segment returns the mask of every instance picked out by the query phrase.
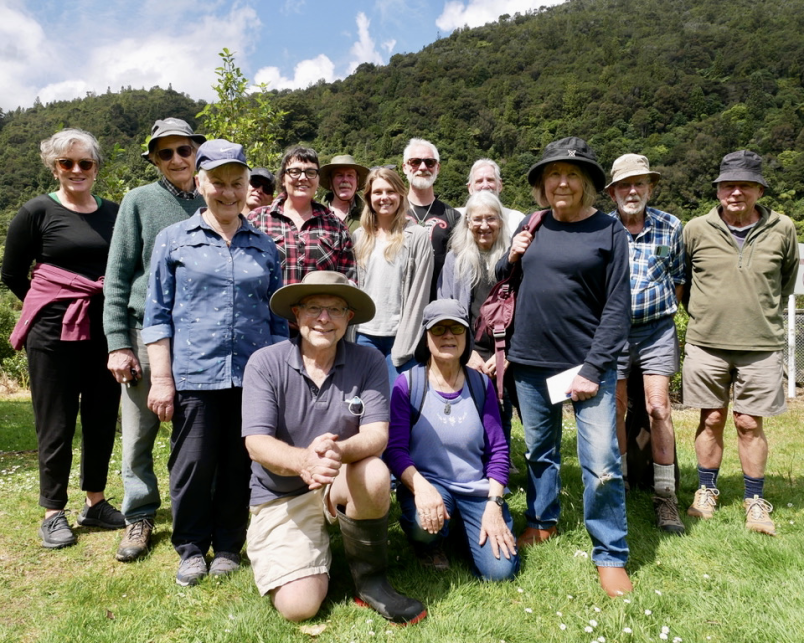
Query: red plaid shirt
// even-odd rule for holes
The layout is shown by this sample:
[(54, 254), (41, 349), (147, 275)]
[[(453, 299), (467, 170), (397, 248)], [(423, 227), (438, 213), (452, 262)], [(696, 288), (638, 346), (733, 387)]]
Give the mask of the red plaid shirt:
[(351, 239), (347, 228), (335, 214), (327, 207), (313, 200), (312, 204), (313, 216), (298, 230), (293, 222), (283, 213), (286, 196), (281, 194), (272, 204), (252, 211), (248, 216), (250, 222), (273, 239), (279, 251), (283, 273), (283, 285), (299, 283), (306, 274), (315, 270), (328, 270), (340, 272), (356, 283), (356, 268)]

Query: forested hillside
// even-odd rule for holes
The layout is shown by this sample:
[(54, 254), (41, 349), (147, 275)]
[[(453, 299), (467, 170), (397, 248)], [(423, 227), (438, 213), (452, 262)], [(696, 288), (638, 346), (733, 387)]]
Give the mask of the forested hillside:
[[(626, 152), (645, 153), (664, 178), (654, 203), (688, 220), (714, 204), (711, 181), (725, 152), (747, 147), (764, 155), (771, 189), (765, 202), (793, 216), (804, 230), (804, 0), (732, 0), (572, 0), (567, 4), (523, 16), (502, 16), (496, 24), (458, 31), (415, 54), (394, 55), (387, 66), (363, 65), (348, 79), (299, 91), (276, 93), (277, 106), (287, 112), (279, 139), (282, 144), (311, 142), (325, 161), (335, 153), (351, 153), (364, 164), (399, 163), (407, 138), (420, 135), (437, 143), (442, 155), (442, 174), (436, 189), (445, 200), (459, 206), (464, 201), (466, 173), (474, 159), (487, 155), (500, 161), (505, 182), (504, 203), (524, 210), (533, 207), (523, 175), (548, 141), (576, 134), (590, 140), (606, 170), (617, 156)], [(114, 195), (152, 177), (137, 156), (149, 126), (157, 116), (176, 115), (191, 121), (202, 105), (176, 92), (156, 88), (147, 92), (128, 90), (6, 114), (0, 132), (0, 214), (6, 222), (22, 201), (49, 188), (52, 182), (37, 160), (37, 142), (64, 124), (83, 127), (98, 135), (113, 161), (107, 168), (102, 188)], [(113, 154), (115, 143), (126, 151)]]

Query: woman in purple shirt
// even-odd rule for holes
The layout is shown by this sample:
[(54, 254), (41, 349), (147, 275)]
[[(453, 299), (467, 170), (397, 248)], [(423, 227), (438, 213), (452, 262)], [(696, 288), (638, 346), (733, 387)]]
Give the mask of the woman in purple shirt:
[(392, 472), (401, 482), (397, 495), (402, 511), (400, 522), (422, 564), (443, 571), (450, 566), (441, 546), (453, 519), (459, 516), (475, 573), (485, 580), (509, 580), (518, 572), (519, 561), (512, 532), (513, 521), (503, 497), (508, 479), (509, 457), (493, 386), (487, 377), (465, 366), (473, 349), (468, 336), (468, 311), (456, 300), (444, 299), (432, 302), (424, 309), (422, 334), (415, 355), (420, 364), (397, 378), (392, 391), (389, 439), (384, 457)]

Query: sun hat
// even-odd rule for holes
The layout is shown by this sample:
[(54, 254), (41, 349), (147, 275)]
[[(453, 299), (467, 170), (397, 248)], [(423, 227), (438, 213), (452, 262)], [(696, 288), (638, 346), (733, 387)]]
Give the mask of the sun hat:
[(456, 299), (438, 299), (431, 302), (424, 308), (422, 322), (422, 326), (418, 343), (414, 353), (415, 359), (421, 363), (427, 362), (431, 354), (427, 342), (427, 331), (440, 322), (447, 320), (453, 321), (462, 325), (468, 329), (465, 335), (467, 339), (464, 351), (460, 358), (461, 365), (465, 365), (468, 361), (474, 346), (469, 322), (469, 314), (465, 306)]
[(292, 308), (305, 298), (316, 295), (330, 295), (342, 298), (355, 314), (349, 323), (354, 324), (369, 322), (375, 316), (375, 304), (369, 295), (352, 284), (346, 276), (339, 272), (318, 270), (308, 273), (300, 283), (283, 286), (274, 293), (270, 301), (271, 310), (276, 314), (292, 322), (297, 321)]
[(720, 175), (712, 182), (717, 183), (727, 181), (748, 181), (757, 183), (767, 188), (768, 185), (761, 173), (762, 167), (762, 158), (756, 153), (749, 150), (741, 150), (724, 155), (720, 165)]
[(331, 190), (331, 176), (335, 168), (342, 167), (350, 168), (356, 171), (358, 179), (358, 189), (362, 189), (370, 168), (358, 164), (351, 155), (339, 155), (332, 158), (330, 163), (323, 165), (320, 169), (319, 175), (320, 179), (320, 184), (324, 189)]
[(224, 139), (213, 139), (202, 144), (197, 151), (196, 156), (196, 169), (211, 170), (225, 164), (234, 163), (240, 164), (248, 168), (244, 150), (242, 145), (230, 142)]
[(545, 148), (541, 159), (528, 170), (527, 177), (529, 183), (532, 187), (537, 183), (545, 166), (550, 163), (562, 161), (576, 164), (586, 169), (590, 176), (596, 190), (601, 191), (606, 183), (605, 172), (597, 162), (596, 155), (584, 140), (578, 137), (566, 137), (548, 144)]
[(171, 136), (180, 136), (189, 138), (199, 145), (206, 142), (206, 137), (199, 134), (195, 134), (190, 126), (186, 121), (176, 118), (171, 117), (164, 119), (156, 120), (151, 129), (150, 139), (148, 141), (148, 151), (141, 154), (144, 159), (150, 161), (150, 154), (153, 152), (156, 141), (160, 138)]
[(604, 187), (607, 189), (620, 181), (634, 176), (645, 175), (650, 175), (655, 182), (661, 177), (660, 173), (650, 170), (649, 162), (646, 156), (635, 154), (624, 154), (615, 160), (611, 169), (611, 182)]

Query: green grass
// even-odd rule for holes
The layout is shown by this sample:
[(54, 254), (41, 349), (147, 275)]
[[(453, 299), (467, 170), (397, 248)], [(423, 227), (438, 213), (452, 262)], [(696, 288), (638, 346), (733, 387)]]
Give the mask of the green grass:
[[(399, 589), (426, 602), (430, 615), (422, 624), (407, 629), (388, 625), (380, 616), (352, 604), (352, 586), (337, 530), (333, 536), (334, 561), (330, 593), (319, 616), (307, 624), (326, 626), (317, 638), (320, 642), (409, 641), (507, 643), (553, 641), (569, 643), (659, 641), (663, 626), (670, 627), (667, 640), (729, 642), (796, 642), (804, 639), (804, 488), (802, 470), (804, 404), (793, 404), (788, 414), (766, 421), (771, 450), (765, 496), (774, 504), (778, 538), (748, 532), (743, 526), (742, 491), (733, 427), (728, 429), (727, 452), (719, 483), (722, 503), (713, 521), (698, 522), (685, 518), (688, 530), (684, 538), (660, 534), (654, 527), (650, 495), (635, 490), (628, 498), (629, 539), (632, 555), (629, 568), (636, 589), (628, 598), (609, 599), (601, 592), (589, 557), (591, 545), (582, 523), (581, 488), (572, 420), (566, 419), (560, 537), (524, 553), (523, 569), (515, 582), (492, 585), (477, 582), (459, 560), (445, 574), (419, 569), (397, 524), (391, 529), (391, 579)], [(37, 505), (38, 479), (30, 403), (25, 400), (3, 400), (0, 409), (0, 642), (151, 642), (306, 641), (313, 637), (278, 617), (268, 600), (257, 594), (249, 567), (221, 582), (207, 580), (194, 588), (181, 588), (173, 582), (178, 559), (171, 547), (166, 465), (169, 439), (166, 427), (157, 440), (157, 459), (164, 504), (158, 515), (155, 548), (144, 561), (121, 565), (113, 557), (121, 533), (78, 528), (79, 545), (58, 552), (41, 549), (36, 532), (43, 513)], [(685, 509), (696, 487), (692, 442), (697, 415), (691, 411), (675, 411), (682, 478), (681, 503)], [(512, 478), (510, 502), (519, 530), (523, 524), (525, 474), (520, 473)], [(119, 505), (122, 495), (118, 439), (107, 492)], [(72, 524), (83, 500), (77, 486), (77, 451), (69, 505)], [(524, 471), (521, 427), (514, 436), (517, 465)]]

